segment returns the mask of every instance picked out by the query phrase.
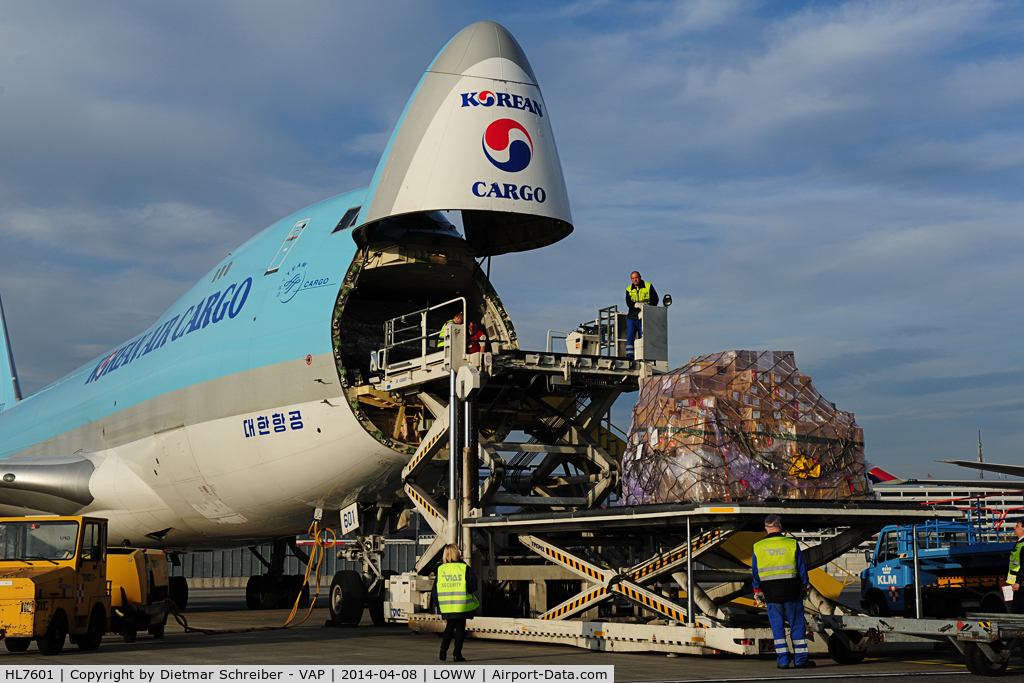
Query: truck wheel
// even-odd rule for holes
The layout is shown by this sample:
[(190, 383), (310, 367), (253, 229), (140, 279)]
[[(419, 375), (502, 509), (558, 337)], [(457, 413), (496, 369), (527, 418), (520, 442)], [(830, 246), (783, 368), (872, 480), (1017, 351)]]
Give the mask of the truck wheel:
[(102, 605), (96, 605), (93, 609), (90, 615), (87, 633), (77, 636), (77, 645), (80, 651), (94, 651), (99, 648), (102, 639), (107, 629), (106, 618)]
[[(861, 663), (866, 656), (866, 651), (862, 650), (850, 650), (847, 646), (837, 634), (833, 633), (829, 638), (827, 645), (829, 654), (836, 663), (843, 665), (853, 665)], [(856, 643), (860, 642), (861, 636), (860, 632), (850, 631), (844, 632), (851, 642)]]
[(25, 652), (31, 642), (31, 638), (17, 637), (19, 638), (11, 638), (9, 637), (4, 640), (7, 650), (11, 652)]
[[(970, 642), (965, 642), (964, 658), (966, 666), (970, 672), (976, 675), (987, 676), (999, 676), (1004, 673), (1008, 664), (1008, 660), (998, 664), (991, 662), (985, 654), (976, 643)], [(999, 641), (995, 641), (990, 644), (994, 652), (998, 654), (1002, 652), (1002, 645)]]
[(364, 589), (361, 576), (357, 572), (350, 570), (336, 572), (333, 578), (329, 596), (329, 609), (331, 619), (335, 625), (356, 626), (361, 619), (364, 607)]
[(373, 592), (368, 598), (369, 606), (369, 611), (372, 621), (375, 626), (386, 626), (390, 625), (384, 613), (384, 603), (388, 597), (386, 582), (398, 573), (392, 570), (382, 570), (382, 579), (377, 585)]
[(982, 598), (979, 607), (982, 613), (997, 614), (1003, 614), (1008, 613), (1008, 604), (1003, 599), (1001, 593), (995, 592), (990, 592)]
[(46, 656), (51, 656), (59, 654), (63, 648), (65, 643), (68, 631), (67, 620), (64, 611), (58, 610), (53, 617), (43, 637), (36, 640), (40, 653)]
[(891, 615), (887, 600), (882, 596), (877, 593), (873, 593), (867, 597), (867, 610), (869, 615), (875, 617), (886, 617)]
[(179, 612), (184, 612), (188, 602), (188, 586), (186, 578), (182, 576), (169, 577), (169, 596)]

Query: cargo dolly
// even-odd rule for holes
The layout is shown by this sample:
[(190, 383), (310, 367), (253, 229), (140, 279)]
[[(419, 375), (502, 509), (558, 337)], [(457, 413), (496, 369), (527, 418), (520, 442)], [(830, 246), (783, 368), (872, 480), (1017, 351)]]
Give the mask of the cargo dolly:
[(1024, 634), (1024, 615), (969, 613), (963, 617), (950, 619), (932, 618), (877, 617), (837, 614), (809, 617), (808, 629), (823, 634), (831, 632), (827, 649), (836, 662), (855, 665), (864, 659), (868, 647), (882, 643), (949, 642), (963, 654), (967, 669), (976, 675), (997, 676), (1005, 672), (1010, 658)]

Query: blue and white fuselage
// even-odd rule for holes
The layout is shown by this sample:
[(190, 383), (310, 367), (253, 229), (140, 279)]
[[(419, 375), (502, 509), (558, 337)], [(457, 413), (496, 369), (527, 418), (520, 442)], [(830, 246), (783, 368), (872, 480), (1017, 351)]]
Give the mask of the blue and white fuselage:
[[(245, 544), (304, 531), (313, 508), (338, 509), (356, 501), (392, 501), (401, 496), (399, 473), (415, 449), (431, 400), (384, 395), (369, 388), (370, 351), (380, 345), (384, 320), (461, 296), (489, 337), (515, 345), (515, 331), (475, 258), (545, 246), (569, 234), (573, 227), (547, 110), (528, 61), (510, 34), (494, 23), (482, 22), (463, 29), (435, 58), (410, 98), (369, 187), (333, 197), (297, 212), (268, 227), (219, 262), (148, 329), (30, 397), (17, 401), (10, 381), (0, 386), (0, 511), (6, 514), (40, 513), (85, 514), (108, 517), (112, 542), (122, 538), (156, 547), (213, 547)], [(461, 212), (461, 234), (444, 216)], [(7, 353), (0, 356), (3, 371), (13, 374)]]

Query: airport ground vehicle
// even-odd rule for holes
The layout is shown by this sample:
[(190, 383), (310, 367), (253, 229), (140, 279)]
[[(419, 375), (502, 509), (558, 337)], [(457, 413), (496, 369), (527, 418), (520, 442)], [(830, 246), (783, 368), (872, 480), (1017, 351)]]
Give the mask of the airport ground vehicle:
[(77, 516), (63, 517), (0, 517), (0, 631), (9, 652), (25, 651), (34, 638), (42, 655), (55, 655), (61, 652), (69, 635), (82, 651), (96, 650), (109, 624), (110, 602), (106, 571), (107, 520), (98, 518)]
[(121, 634), (125, 642), (134, 642), (139, 631), (146, 631), (156, 639), (163, 637), (169, 610), (169, 583), (166, 555), (161, 551), (119, 547), (110, 547), (108, 551), (107, 574), (111, 584), (111, 614), (109, 632)]
[[(970, 612), (1007, 613), (1000, 587), (1005, 581), (1008, 558), (1014, 542), (1001, 542), (996, 528), (978, 521), (976, 517), (956, 522), (929, 520), (917, 526), (917, 545), (916, 550), (923, 616), (954, 617)], [(861, 605), (871, 616), (915, 615), (915, 548), (912, 540), (913, 528), (907, 525), (889, 525), (882, 529), (870, 559), (870, 564), (861, 574)]]

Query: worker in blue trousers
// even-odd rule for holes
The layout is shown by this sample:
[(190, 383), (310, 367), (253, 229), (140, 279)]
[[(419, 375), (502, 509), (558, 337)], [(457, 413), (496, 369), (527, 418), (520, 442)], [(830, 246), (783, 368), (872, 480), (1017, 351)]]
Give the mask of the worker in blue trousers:
[(626, 291), (627, 319), (627, 335), (626, 358), (634, 359), (634, 350), (635, 340), (642, 337), (642, 322), (640, 318), (641, 307), (645, 305), (657, 306), (659, 302), (659, 296), (651, 283), (644, 281), (638, 271), (632, 271), (631, 276), (631, 284)]
[[(782, 520), (778, 515), (770, 514), (765, 519), (766, 537), (753, 545), (752, 584), (757, 602), (766, 606), (772, 631), (779, 668), (800, 668), (815, 667), (815, 662), (809, 659), (803, 601), (810, 588), (807, 570), (796, 540), (782, 535)], [(789, 622), (793, 653), (789, 651), (785, 625)]]

